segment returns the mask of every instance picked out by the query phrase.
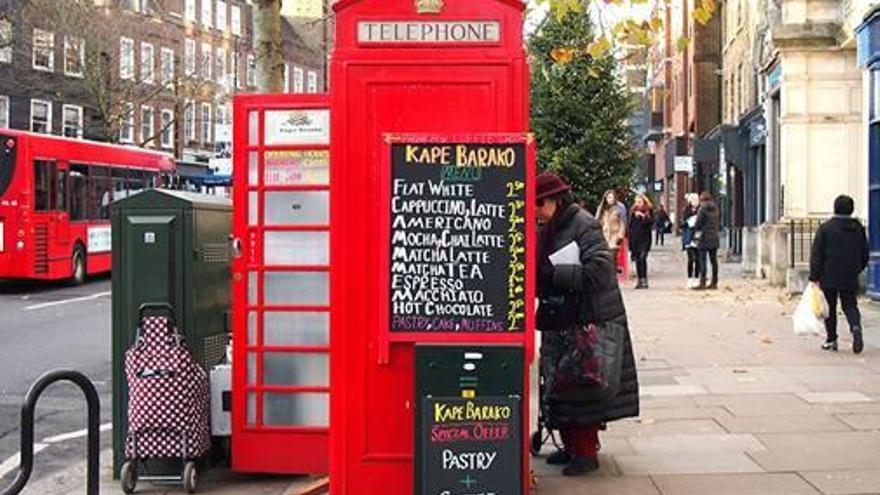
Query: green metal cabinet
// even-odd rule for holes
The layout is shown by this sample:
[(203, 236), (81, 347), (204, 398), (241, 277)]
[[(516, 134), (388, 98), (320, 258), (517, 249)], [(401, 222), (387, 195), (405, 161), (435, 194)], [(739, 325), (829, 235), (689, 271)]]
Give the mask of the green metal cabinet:
[(142, 303), (168, 302), (174, 307), (179, 327), (196, 359), (207, 369), (223, 360), (228, 337), (227, 313), (231, 303), (230, 288), (231, 261), (229, 237), (232, 223), (232, 206), (228, 199), (207, 195), (168, 190), (150, 189), (111, 204), (113, 263), (112, 274), (112, 327), (114, 472), (116, 476), (123, 460), (123, 444), (127, 426), (128, 391), (124, 371), (124, 356), (133, 341), (138, 323), (138, 310)]

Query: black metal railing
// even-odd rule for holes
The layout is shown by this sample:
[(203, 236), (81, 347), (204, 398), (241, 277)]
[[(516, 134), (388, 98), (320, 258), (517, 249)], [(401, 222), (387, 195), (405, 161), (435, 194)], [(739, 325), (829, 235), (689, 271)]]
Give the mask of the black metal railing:
[(86, 495), (99, 495), (99, 443), (100, 403), (98, 394), (92, 382), (80, 372), (68, 370), (59, 370), (49, 372), (40, 377), (31, 387), (28, 392), (21, 410), (20, 461), (20, 468), (18, 473), (10, 486), (0, 491), (0, 495), (17, 495), (25, 488), (33, 471), (34, 455), (34, 420), (37, 401), (46, 388), (58, 381), (70, 381), (80, 388), (86, 398), (88, 419), (87, 430), (87, 480)]
[(788, 240), (789, 248), (789, 267), (793, 269), (798, 264), (809, 263), (812, 242), (816, 232), (823, 221), (820, 219), (793, 219), (789, 221), (789, 236)]

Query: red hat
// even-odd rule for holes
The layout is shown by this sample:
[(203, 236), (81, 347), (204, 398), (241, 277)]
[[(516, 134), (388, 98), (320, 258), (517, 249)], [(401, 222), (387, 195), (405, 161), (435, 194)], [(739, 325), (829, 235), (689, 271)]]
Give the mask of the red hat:
[(550, 172), (543, 172), (537, 176), (536, 187), (536, 199), (545, 199), (571, 190), (571, 186), (566, 183), (562, 178), (557, 175)]

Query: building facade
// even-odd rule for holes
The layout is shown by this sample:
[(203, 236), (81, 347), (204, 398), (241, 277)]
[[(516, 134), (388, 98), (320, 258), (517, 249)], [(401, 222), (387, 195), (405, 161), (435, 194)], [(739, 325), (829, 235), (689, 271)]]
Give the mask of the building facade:
[[(251, 3), (243, 0), (94, 0), (94, 4), (64, 0), (31, 0), (26, 8), (18, 1), (9, 2), (0, 14), (0, 126), (153, 148), (169, 152), (184, 161), (203, 161), (228, 154), (231, 144), (231, 98), (237, 92), (255, 90)], [(325, 75), (324, 58), (320, 50), (302, 39), (289, 21), (283, 22), (286, 88), (287, 92), (323, 92)]]
[[(649, 67), (652, 126), (645, 138), (654, 153), (655, 161), (655, 190), (662, 190), (661, 198), (670, 213), (677, 219), (684, 204), (684, 193), (706, 190), (717, 194), (719, 189), (717, 142), (707, 138), (720, 122), (721, 102), (721, 80), (718, 72), (721, 66), (721, 33), (720, 16), (715, 15), (704, 24), (693, 18), (693, 2), (686, 0), (660, 0), (654, 4), (654, 15), (665, 20), (665, 30), (651, 49)], [(662, 113), (662, 129), (657, 127)]]

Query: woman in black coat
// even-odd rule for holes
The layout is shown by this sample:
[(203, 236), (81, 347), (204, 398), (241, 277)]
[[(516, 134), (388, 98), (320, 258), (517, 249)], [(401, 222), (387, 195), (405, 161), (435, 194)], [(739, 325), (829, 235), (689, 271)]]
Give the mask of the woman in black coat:
[[(537, 177), (537, 216), (542, 225), (539, 237), (538, 268), (538, 294), (540, 301), (537, 317), (537, 327), (542, 332), (541, 371), (545, 378), (556, 376), (560, 361), (565, 355), (573, 334), (591, 323), (613, 322), (626, 329), (627, 317), (616, 277), (615, 261), (611, 256), (598, 220), (572, 202), (569, 186), (555, 174), (543, 173)], [(599, 430), (608, 422), (639, 415), (639, 388), (630, 335), (627, 328), (622, 362), (620, 386), (615, 396), (601, 400), (596, 400), (594, 390), (578, 390), (566, 394), (566, 401), (554, 399), (552, 391), (545, 390), (542, 405), (548, 428), (560, 430), (564, 448), (548, 457), (547, 463), (564, 465), (563, 474), (570, 476), (579, 475), (598, 469)], [(578, 262), (553, 264), (548, 257), (574, 242), (580, 253)]]
[(647, 259), (652, 246), (652, 229), (654, 221), (652, 206), (648, 198), (643, 195), (638, 195), (629, 213), (628, 228), (629, 245), (632, 259), (635, 263), (637, 268), (638, 281), (635, 289), (648, 288), (648, 274)]

